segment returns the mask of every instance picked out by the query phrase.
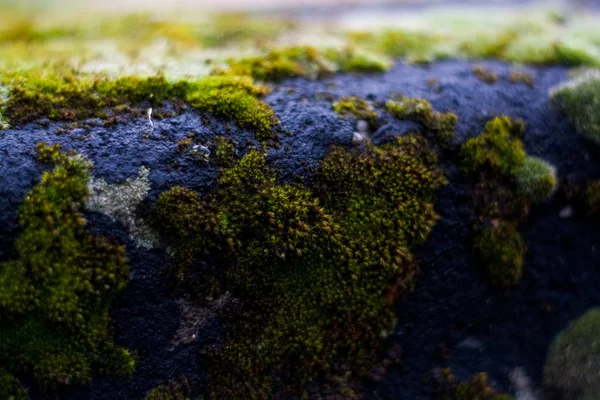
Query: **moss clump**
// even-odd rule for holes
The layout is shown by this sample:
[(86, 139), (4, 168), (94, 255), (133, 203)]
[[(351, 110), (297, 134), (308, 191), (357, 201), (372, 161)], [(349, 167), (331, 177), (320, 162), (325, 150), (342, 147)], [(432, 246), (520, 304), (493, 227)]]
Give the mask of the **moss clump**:
[(167, 383), (159, 386), (151, 390), (145, 398), (144, 400), (190, 400), (191, 396), (191, 389), (188, 381), (185, 375), (171, 380)]
[(486, 67), (480, 66), (474, 66), (472, 69), (473, 74), (481, 81), (488, 84), (493, 84), (497, 83), (498, 79), (498, 78), (497, 74), (493, 71), (485, 68)]
[(486, 170), (493, 173), (497, 173), (506, 176), (511, 176), (515, 173), (516, 169), (522, 165), (525, 159), (525, 152), (523, 149), (521, 140), (524, 130), (523, 124), (519, 122), (513, 122), (508, 117), (504, 116), (495, 118), (487, 123), (485, 128), (485, 132), (479, 136), (468, 140), (462, 145), (460, 150), (462, 162), (462, 170), (468, 173), (475, 173), (482, 170)]
[(227, 139), (222, 136), (216, 136), (215, 139), (215, 143), (216, 149), (214, 153), (214, 159), (217, 164), (223, 167), (227, 167), (232, 165), (235, 161), (236, 157), (236, 153), (235, 148), (231, 140)]
[(554, 104), (565, 113), (574, 125), (579, 133), (596, 143), (600, 145), (600, 73), (591, 71), (575, 78), (559, 86), (551, 91), (551, 97)]
[(490, 384), (488, 375), (483, 372), (478, 373), (472, 376), (468, 381), (458, 382), (450, 368), (442, 368), (434, 371), (432, 376), (436, 391), (440, 399), (447, 400), (513, 400), (509, 395), (498, 393)]
[(325, 51), (324, 56), (327, 61), (334, 63), (337, 67), (337, 71), (345, 72), (366, 73), (379, 73), (387, 71), (390, 67), (391, 63), (386, 59), (381, 56), (377, 57), (371, 54), (362, 53), (353, 48), (349, 47), (341, 50), (329, 49)]
[(256, 136), (259, 141), (266, 141), (275, 139), (273, 127), (280, 122), (276, 117), (274, 111), (265, 103), (258, 98), (268, 93), (268, 89), (263, 86), (254, 85), (250, 77), (225, 76), (210, 76), (194, 83), (187, 83), (187, 93), (185, 99), (193, 107), (210, 113), (219, 118), (232, 118), (242, 127), (256, 130)]
[(535, 83), (532, 75), (528, 73), (524, 72), (515, 71), (511, 71), (509, 75), (509, 81), (516, 84), (521, 83), (531, 88), (533, 88)]
[(565, 398), (576, 400), (590, 400), (595, 399), (600, 391), (600, 344), (598, 340), (600, 333), (600, 309), (595, 308), (590, 310), (574, 321), (570, 323), (568, 327), (558, 335), (549, 348), (544, 369), (544, 381), (546, 386), (560, 390)]
[[(194, 291), (202, 295), (207, 290), (228, 290), (241, 302), (230, 314), (228, 339), (223, 346), (207, 352), (203, 357), (210, 371), (209, 393), (212, 398), (271, 398), (277, 387), (297, 393), (322, 374), (341, 373), (334, 367), (343, 361), (346, 369), (357, 371), (369, 364), (383, 334), (394, 326), (394, 301), (411, 287), (417, 268), (408, 248), (423, 241), (436, 220), (433, 205), (434, 190), (445, 182), (442, 174), (435, 166), (436, 158), (422, 137), (402, 137), (394, 144), (377, 148), (370, 147), (351, 153), (335, 148), (319, 168), (313, 192), (300, 185), (278, 183), (275, 174), (265, 166), (265, 153), (252, 151), (222, 170), (216, 191), (206, 199), (185, 188), (173, 188), (159, 197), (155, 214), (155, 225), (173, 250), (175, 270), (188, 285), (195, 279)], [(213, 267), (202, 266), (202, 259), (213, 260)]]
[(28, 400), (29, 398), (28, 394), (26, 389), (21, 386), (18, 380), (5, 370), (0, 367), (0, 398), (8, 400)]
[(54, 153), (53, 157), (58, 163), (54, 170), (45, 172), (39, 185), (32, 189), (19, 209), (20, 233), (16, 240), (17, 259), (0, 264), (0, 316), (0, 362), (12, 371), (30, 371), (43, 389), (51, 389), (61, 385), (84, 383), (90, 381), (93, 369), (127, 376), (133, 372), (134, 361), (127, 351), (114, 345), (110, 338), (108, 309), (112, 300), (124, 287), (128, 278), (127, 265), (123, 247), (115, 244), (105, 238), (92, 235), (85, 227), (86, 222), (81, 213), (87, 196), (90, 164), (80, 157)]
[(402, 120), (412, 120), (423, 124), (426, 128), (434, 133), (437, 142), (444, 148), (449, 148), (453, 146), (455, 139), (455, 133), (457, 120), (457, 116), (452, 113), (442, 113), (434, 112), (430, 103), (424, 99), (408, 98), (405, 97), (397, 101), (391, 100), (386, 103), (386, 107), (393, 115)]
[(493, 285), (501, 289), (509, 288), (516, 285), (520, 280), (522, 272), (523, 261), (526, 248), (514, 224), (504, 221), (496, 221), (493, 225), (483, 230), (478, 236), (475, 242), (475, 248), (478, 254), (479, 260), (489, 276)]
[(539, 158), (535, 157), (527, 156), (522, 164), (514, 171), (517, 191), (522, 195), (534, 202), (542, 202), (548, 199), (552, 194), (556, 187), (556, 172), (554, 167), (547, 162)]
[(333, 104), (334, 111), (343, 118), (350, 115), (359, 120), (363, 120), (367, 122), (371, 130), (376, 129), (378, 125), (377, 120), (377, 112), (364, 100), (357, 97), (352, 96), (348, 97), (343, 97)]

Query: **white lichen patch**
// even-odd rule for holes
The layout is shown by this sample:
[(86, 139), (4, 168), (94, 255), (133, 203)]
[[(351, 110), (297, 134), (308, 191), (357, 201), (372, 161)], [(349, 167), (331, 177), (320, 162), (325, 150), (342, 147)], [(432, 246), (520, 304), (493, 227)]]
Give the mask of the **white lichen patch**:
[(154, 247), (157, 240), (156, 234), (153, 231), (143, 220), (136, 215), (136, 208), (147, 195), (150, 189), (149, 175), (150, 171), (144, 167), (140, 167), (137, 178), (130, 178), (121, 183), (110, 185), (103, 179), (92, 179), (89, 186), (90, 194), (88, 202), (88, 206), (90, 210), (100, 212), (114, 219), (119, 221), (128, 229), (131, 236), (136, 242), (138, 246), (148, 248)]

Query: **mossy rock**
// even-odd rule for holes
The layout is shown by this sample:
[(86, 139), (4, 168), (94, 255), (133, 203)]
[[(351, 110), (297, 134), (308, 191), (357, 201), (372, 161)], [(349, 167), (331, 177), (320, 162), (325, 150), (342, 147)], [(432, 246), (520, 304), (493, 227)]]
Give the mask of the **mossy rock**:
[(560, 390), (565, 398), (576, 400), (595, 400), (600, 390), (600, 329), (600, 309), (595, 308), (588, 311), (577, 319), (571, 322), (568, 327), (557, 336), (549, 348), (544, 369), (544, 382), (546, 386)]

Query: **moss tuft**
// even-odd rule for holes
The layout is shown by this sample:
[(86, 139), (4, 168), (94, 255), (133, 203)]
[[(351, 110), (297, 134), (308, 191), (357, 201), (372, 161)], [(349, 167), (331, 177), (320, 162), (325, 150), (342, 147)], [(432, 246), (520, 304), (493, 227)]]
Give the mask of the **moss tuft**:
[(522, 272), (523, 260), (526, 249), (521, 237), (514, 224), (504, 221), (498, 220), (479, 234), (475, 241), (475, 248), (478, 254), (479, 260), (489, 276), (493, 285), (501, 289), (509, 288), (516, 285), (520, 280)]
[(525, 159), (525, 153), (523, 149), (521, 139), (524, 129), (522, 123), (511, 121), (508, 117), (504, 116), (495, 118), (487, 123), (485, 128), (485, 132), (479, 136), (468, 140), (462, 145), (460, 150), (462, 161), (462, 170), (468, 173), (474, 173), (484, 170), (506, 176), (511, 176), (515, 173), (516, 169), (522, 165)]
[(363, 120), (367, 122), (371, 130), (375, 130), (378, 126), (377, 117), (377, 113), (371, 106), (371, 105), (361, 98), (352, 96), (348, 97), (343, 97), (333, 104), (334, 111), (343, 118), (349, 115), (353, 116), (358, 120)]
[(556, 171), (554, 167), (542, 159), (535, 157), (527, 156), (522, 165), (515, 170), (515, 177), (517, 192), (534, 202), (542, 202), (548, 199), (552, 194), (556, 187)]
[(12, 375), (5, 370), (0, 367), (0, 398), (8, 400), (28, 400), (29, 398), (28, 394), (26, 389), (22, 387), (17, 379)]
[(433, 372), (432, 376), (436, 391), (440, 399), (449, 400), (513, 400), (509, 395), (498, 393), (490, 384), (488, 375), (483, 372), (478, 373), (472, 376), (468, 381), (458, 382), (450, 368), (445, 368), (441, 369), (437, 369)]
[(412, 120), (423, 124), (426, 128), (434, 133), (436, 141), (443, 148), (450, 148), (454, 145), (457, 120), (457, 116), (452, 113), (442, 113), (434, 112), (430, 103), (423, 99), (405, 97), (397, 101), (391, 100), (386, 103), (387, 109), (397, 118), (403, 120)]
[(549, 348), (544, 369), (544, 381), (546, 386), (560, 390), (565, 398), (576, 400), (593, 400), (600, 391), (600, 346), (598, 340), (600, 333), (600, 309), (595, 308), (588, 311), (580, 317), (570, 323), (568, 327), (557, 336)]
[(185, 375), (171, 380), (167, 383), (159, 386), (151, 390), (144, 400), (189, 400), (191, 397), (191, 387)]
[(531, 88), (533, 88), (535, 83), (533, 76), (529, 73), (516, 71), (511, 71), (509, 75), (509, 81), (514, 84), (521, 83)]
[(498, 78), (497, 74), (493, 71), (485, 68), (486, 67), (480, 66), (474, 66), (472, 69), (473, 74), (481, 81), (488, 84), (493, 84), (497, 83), (498, 79)]
[[(14, 371), (30, 371), (42, 388), (49, 389), (64, 385), (85, 383), (91, 379), (93, 369), (100, 365), (107, 370), (131, 372), (133, 365), (132, 358), (112, 344), (109, 334), (108, 308), (112, 300), (124, 287), (128, 278), (127, 265), (123, 247), (115, 244), (105, 238), (92, 235), (85, 227), (86, 222), (81, 213), (87, 197), (90, 164), (79, 156), (68, 156), (50, 152), (58, 165), (51, 171), (45, 172), (38, 186), (32, 189), (19, 209), (21, 232), (16, 240), (17, 259), (0, 264), (0, 306), (2, 327), (0, 331), (0, 360)], [(38, 149), (56, 149), (52, 146), (38, 145)], [(113, 357), (116, 351), (121, 357)]]
[(219, 166), (226, 167), (232, 166), (236, 159), (236, 153), (234, 145), (231, 140), (227, 139), (222, 136), (216, 136), (215, 139), (215, 143), (216, 149), (213, 156), (215, 161)]
[(591, 71), (575, 78), (559, 86), (551, 91), (551, 97), (554, 104), (565, 113), (574, 125), (579, 133), (596, 143), (600, 145), (600, 73)]
[[(359, 371), (367, 366), (383, 335), (394, 327), (394, 301), (412, 286), (417, 269), (409, 247), (424, 240), (437, 218), (433, 209), (434, 190), (446, 181), (435, 166), (436, 158), (423, 138), (407, 136), (390, 145), (376, 148), (368, 147), (351, 153), (339, 148), (334, 149), (319, 168), (313, 191), (299, 185), (278, 183), (275, 175), (265, 164), (265, 153), (252, 151), (222, 169), (216, 192), (205, 198), (185, 188), (174, 188), (158, 197), (154, 223), (172, 249), (175, 270), (188, 286), (195, 279), (194, 291), (201, 296), (208, 290), (228, 290), (241, 302), (230, 314), (228, 339), (223, 346), (209, 351), (202, 357), (210, 368), (209, 394), (213, 398), (270, 398), (278, 386), (287, 391), (301, 392), (322, 373), (332, 373), (341, 361), (348, 369)], [(212, 260), (213, 267), (207, 267), (200, 260)]]

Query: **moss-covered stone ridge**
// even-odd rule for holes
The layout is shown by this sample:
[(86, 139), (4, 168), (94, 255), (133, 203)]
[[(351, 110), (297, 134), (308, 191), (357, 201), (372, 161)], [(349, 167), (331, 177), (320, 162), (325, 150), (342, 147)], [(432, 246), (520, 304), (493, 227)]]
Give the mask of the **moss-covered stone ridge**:
[(131, 76), (112, 80), (102, 77), (84, 77), (71, 74), (26, 74), (7, 78), (12, 83), (12, 87), (3, 106), (7, 124), (20, 125), (42, 118), (71, 121), (83, 120), (94, 117), (108, 120), (116, 115), (123, 114), (142, 116), (147, 115), (139, 109), (160, 106), (166, 101), (177, 103), (180, 109), (185, 102), (196, 110), (209, 113), (218, 118), (235, 120), (241, 127), (255, 130), (257, 139), (262, 142), (275, 139), (273, 128), (279, 122), (271, 108), (259, 98), (269, 93), (265, 86), (255, 85), (250, 77), (226, 75), (220, 76), (208, 76), (199, 80), (171, 82), (161, 75), (144, 78)]
[[(232, 313), (226, 341), (223, 346), (208, 351), (203, 358), (209, 370), (209, 397), (214, 398), (272, 398), (276, 392), (303, 393), (323, 375), (344, 375), (346, 370), (356, 373), (367, 368), (382, 338), (393, 326), (395, 301), (411, 288), (418, 267), (409, 249), (426, 238), (437, 218), (433, 208), (434, 191), (446, 181), (435, 164), (437, 160), (424, 138), (408, 136), (381, 147), (367, 147), (350, 152), (341, 148), (334, 148), (319, 168), (314, 182), (308, 186), (278, 183), (276, 174), (266, 166), (264, 153), (252, 150), (240, 159), (224, 162), (216, 191), (208, 198), (188, 189), (175, 187), (159, 196), (155, 213), (155, 224), (172, 250), (174, 261), (171, 270), (174, 276), (198, 294), (227, 290), (242, 302)], [(203, 266), (201, 260), (213, 260), (214, 267)]]
[(32, 373), (41, 389), (48, 391), (62, 386), (89, 382), (94, 371), (126, 376), (132, 373), (135, 361), (128, 351), (114, 344), (109, 333), (110, 320), (108, 310), (112, 300), (124, 287), (128, 279), (128, 267), (123, 247), (106, 238), (91, 234), (86, 227), (86, 221), (82, 214), (88, 191), (90, 164), (83, 157), (60, 152), (57, 146), (38, 145), (38, 151), (43, 160), (53, 162), (56, 167), (44, 173), (39, 184), (29, 192), (19, 210), (19, 222), (21, 229), (15, 241), (16, 258), (0, 265), (0, 322), (0, 364), (10, 371)]

